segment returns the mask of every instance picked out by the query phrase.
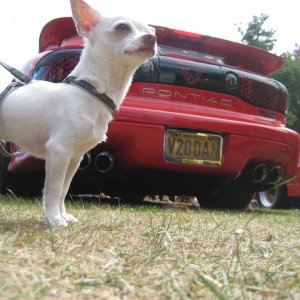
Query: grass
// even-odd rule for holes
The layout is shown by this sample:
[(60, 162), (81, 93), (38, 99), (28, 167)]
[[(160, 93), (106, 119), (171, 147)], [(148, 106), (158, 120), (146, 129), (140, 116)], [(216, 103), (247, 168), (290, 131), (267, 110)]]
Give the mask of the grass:
[(0, 203), (0, 299), (244, 299), (300, 299), (300, 211), (275, 211), (259, 210), (236, 212), (224, 211), (164, 209), (146, 206), (140, 207), (99, 205), (94, 202), (68, 202), (69, 210), (81, 220), (80, 226), (72, 225), (64, 229), (52, 229), (45, 226), (42, 221), (42, 207), (38, 200), (1, 197)]

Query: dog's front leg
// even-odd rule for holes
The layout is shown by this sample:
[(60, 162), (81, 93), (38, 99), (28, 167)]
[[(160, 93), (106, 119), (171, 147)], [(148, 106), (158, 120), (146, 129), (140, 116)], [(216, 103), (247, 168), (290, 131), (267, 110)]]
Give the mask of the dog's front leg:
[(66, 212), (65, 203), (65, 198), (69, 189), (72, 180), (75, 174), (78, 169), (83, 156), (81, 155), (71, 159), (67, 170), (65, 179), (63, 189), (62, 195), (60, 201), (60, 213), (63, 218), (68, 222), (75, 223), (79, 221), (74, 217)]
[(45, 164), (46, 174), (44, 190), (43, 197), (44, 213), (45, 223), (46, 223), (54, 227), (63, 227), (67, 226), (66, 220), (61, 216), (60, 209), (60, 201), (62, 194), (63, 190), (63, 186), (65, 179), (67, 170), (70, 160), (70, 154), (68, 150), (56, 142), (47, 142), (46, 149), (46, 160)]

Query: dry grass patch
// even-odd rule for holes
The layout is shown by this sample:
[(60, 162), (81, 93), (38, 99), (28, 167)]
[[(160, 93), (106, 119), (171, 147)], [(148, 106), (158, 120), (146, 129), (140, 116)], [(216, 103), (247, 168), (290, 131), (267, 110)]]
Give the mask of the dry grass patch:
[(146, 207), (112, 206), (81, 202), (69, 203), (69, 210), (81, 220), (81, 225), (72, 225), (65, 229), (53, 230), (43, 224), (41, 216), (41, 203), (37, 200), (0, 198), (0, 299), (189, 299), (300, 299), (300, 232), (299, 211), (258, 211), (230, 212), (198, 210), (165, 210), (155, 207)]

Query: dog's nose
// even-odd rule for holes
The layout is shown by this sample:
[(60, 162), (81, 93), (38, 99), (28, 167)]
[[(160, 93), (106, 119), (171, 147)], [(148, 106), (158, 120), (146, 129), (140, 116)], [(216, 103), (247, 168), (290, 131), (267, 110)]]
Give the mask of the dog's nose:
[(155, 35), (149, 34), (147, 34), (143, 36), (143, 40), (144, 44), (150, 47), (153, 47), (157, 41), (157, 37)]

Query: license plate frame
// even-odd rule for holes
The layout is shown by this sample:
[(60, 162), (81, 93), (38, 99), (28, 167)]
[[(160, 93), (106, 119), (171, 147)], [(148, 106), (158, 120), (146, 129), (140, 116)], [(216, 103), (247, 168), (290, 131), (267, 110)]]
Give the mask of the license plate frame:
[(173, 129), (167, 128), (165, 131), (164, 142), (163, 157), (165, 162), (174, 163), (186, 164), (193, 165), (216, 166), (222, 166), (223, 158), (223, 136), (213, 133), (208, 133), (195, 131), (191, 131), (178, 129)]

